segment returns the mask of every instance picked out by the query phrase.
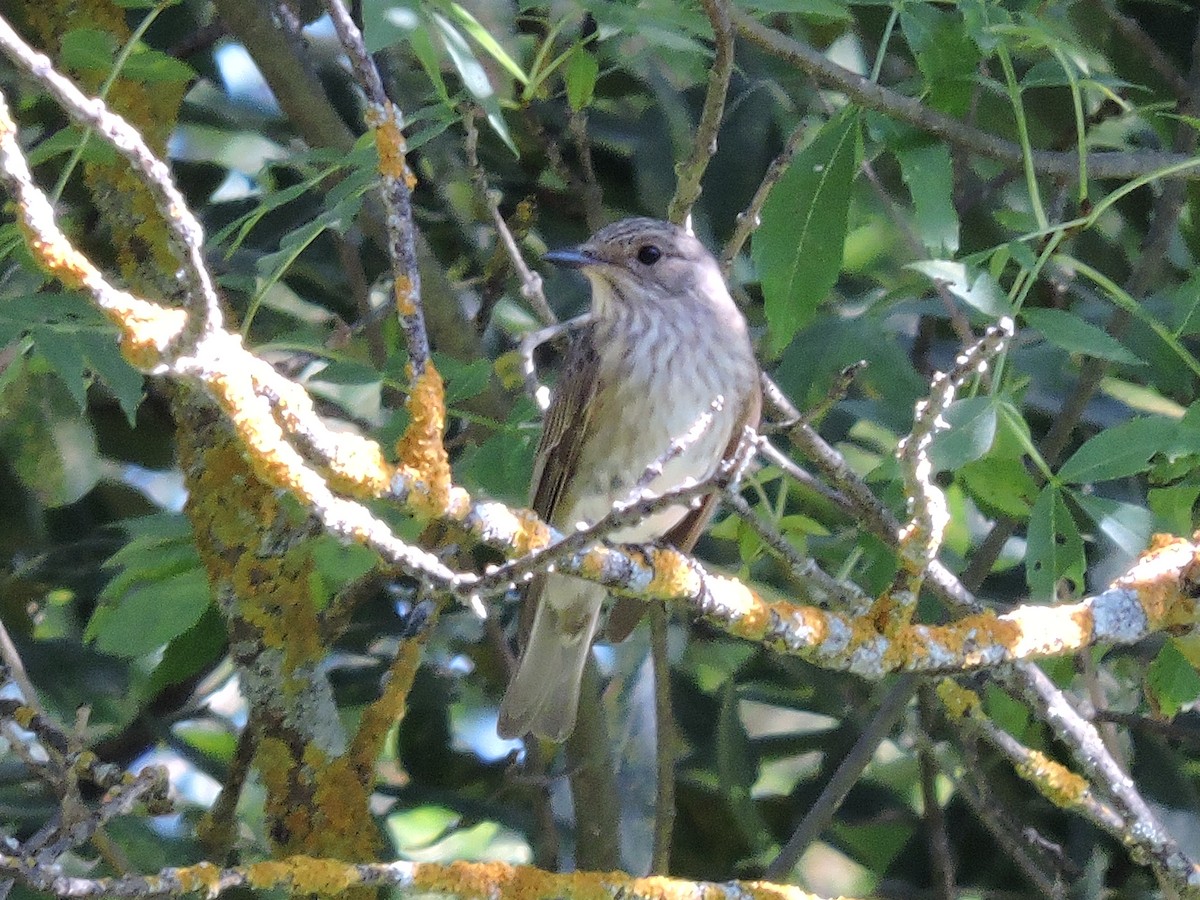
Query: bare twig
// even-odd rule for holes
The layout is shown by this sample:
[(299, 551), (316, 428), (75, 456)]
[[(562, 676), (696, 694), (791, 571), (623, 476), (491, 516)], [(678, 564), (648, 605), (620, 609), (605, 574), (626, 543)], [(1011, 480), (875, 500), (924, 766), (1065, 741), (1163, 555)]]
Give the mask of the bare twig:
[(534, 354), (538, 347), (545, 343), (590, 324), (593, 320), (592, 313), (586, 313), (567, 321), (556, 323), (534, 331), (528, 332), (522, 336), (518, 349), (522, 363), (521, 369), (526, 393), (543, 413), (549, 408), (551, 395), (549, 389), (542, 385), (538, 379), (536, 364)]
[(912, 432), (900, 442), (897, 449), (910, 519), (899, 535), (898, 547), (902, 569), (889, 599), (901, 621), (908, 622), (914, 610), (930, 564), (936, 559), (945, 529), (950, 518), (943, 493), (933, 482), (933, 466), (929, 453), (934, 435), (948, 424), (942, 417), (953, 401), (959, 388), (1001, 352), (1014, 332), (1015, 326), (1012, 318), (1004, 317), (986, 332), (984, 337), (957, 357), (954, 368), (944, 374), (939, 372), (932, 380), (928, 399), (917, 402)]
[(769, 879), (781, 879), (787, 877), (807, 848), (825, 829), (851, 789), (869, 764), (879, 744), (889, 733), (906, 709), (917, 684), (917, 676), (907, 675), (898, 679), (888, 691), (871, 721), (845, 757), (776, 857), (767, 867), (764, 874)]
[(543, 324), (549, 326), (557, 324), (558, 319), (544, 296), (542, 276), (529, 268), (512, 234), (499, 209), (499, 194), (490, 189), (485, 172), (478, 158), (478, 129), (475, 123), (476, 114), (472, 108), (463, 118), (466, 136), (465, 143), (466, 157), (478, 194), (489, 210), (499, 237), (521, 281), (521, 293)]
[(668, 220), (682, 225), (690, 215), (693, 206), (701, 194), (701, 182), (710, 160), (717, 150), (717, 138), (723, 114), (734, 63), (734, 37), (727, 0), (701, 0), (713, 30), (715, 45), (715, 57), (709, 75), (705, 97), (691, 152), (688, 158), (676, 165), (677, 183), (676, 190), (668, 209)]
[(810, 557), (802, 555), (787, 539), (755, 512), (748, 502), (736, 492), (727, 490), (722, 501), (733, 510), (787, 566), (808, 601), (816, 605), (825, 605), (856, 615), (869, 608), (871, 600), (854, 583), (839, 581), (830, 576)]
[(721, 252), (720, 265), (723, 275), (728, 279), (735, 260), (749, 237), (759, 226), (761, 212), (771, 191), (783, 175), (798, 151), (809, 130), (808, 123), (801, 122), (789, 136), (780, 152), (769, 165), (747, 208), (738, 214), (734, 230)]
[(650, 657), (653, 665), (656, 742), (656, 801), (650, 869), (650, 874), (667, 875), (670, 870), (670, 859), (676, 812), (675, 803), (675, 768), (678, 757), (678, 745), (671, 702), (670, 668), (668, 657), (668, 639), (669, 619), (667, 611), (661, 604), (651, 604), (648, 611), (650, 626)]

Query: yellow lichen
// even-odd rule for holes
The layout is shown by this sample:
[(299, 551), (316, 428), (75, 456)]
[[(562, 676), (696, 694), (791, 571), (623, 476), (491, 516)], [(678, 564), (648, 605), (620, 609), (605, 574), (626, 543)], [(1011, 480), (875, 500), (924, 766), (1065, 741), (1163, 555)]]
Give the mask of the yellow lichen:
[(652, 571), (652, 577), (646, 592), (655, 599), (683, 599), (694, 596), (700, 591), (701, 583), (698, 574), (685, 556), (672, 548), (651, 548), (647, 555), (647, 561)]
[(512, 548), (515, 555), (522, 556), (534, 551), (542, 549), (549, 545), (551, 541), (551, 533), (549, 528), (533, 511), (526, 509), (520, 509), (513, 512), (518, 524), (512, 535)]
[(952, 679), (946, 678), (939, 683), (936, 689), (937, 695), (944, 705), (948, 714), (952, 718), (963, 718), (978, 711), (980, 707), (980, 699), (976, 693), (964, 687)]
[(441, 378), (430, 360), (420, 376), (412, 379), (412, 388), (406, 404), (410, 417), (409, 425), (396, 446), (402, 468), (413, 484), (409, 502), (416, 513), (429, 517), (446, 516), (459, 518), (467, 513), (470, 500), (463, 491), (454, 488), (448, 455), (443, 442), (445, 422), (444, 386)]
[(175, 873), (184, 893), (201, 892), (214, 897), (220, 890), (220, 868), (208, 862), (201, 862), (196, 865), (178, 868)]
[(368, 114), (368, 123), (375, 128), (375, 141), (380, 160), (379, 171), (385, 178), (403, 181), (410, 190), (416, 186), (416, 179), (406, 161), (406, 140), (399, 125), (399, 117), (393, 105), (389, 101), (381, 108), (372, 109)]
[(1038, 751), (1030, 750), (1026, 760), (1017, 766), (1017, 773), (1032, 783), (1048, 799), (1059, 807), (1068, 808), (1077, 805), (1089, 790), (1088, 782), (1080, 776)]

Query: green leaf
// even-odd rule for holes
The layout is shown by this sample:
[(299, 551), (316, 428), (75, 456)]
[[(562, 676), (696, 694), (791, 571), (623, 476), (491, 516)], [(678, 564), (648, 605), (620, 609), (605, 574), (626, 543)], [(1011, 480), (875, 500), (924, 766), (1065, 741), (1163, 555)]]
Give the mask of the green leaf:
[(1164, 418), (1152, 417), (1135, 419), (1104, 430), (1087, 441), (1061, 466), (1058, 476), (1062, 481), (1072, 483), (1089, 483), (1134, 475), (1146, 471), (1153, 456), (1171, 446), (1178, 424)]
[(186, 82), (195, 78), (197, 73), (187, 64), (162, 52), (147, 48), (138, 48), (127, 60), (122, 72), (123, 77), (144, 83)]
[(838, 841), (850, 851), (854, 859), (872, 871), (883, 872), (898, 857), (914, 834), (914, 828), (894, 822), (869, 823), (854, 825), (836, 821), (831, 829)]
[(70, 398), (61, 378), (50, 374), (40, 360), (27, 361), (26, 357), (18, 357), (6, 367), (4, 388), (0, 398), (0, 454), (12, 472), (40, 503), (51, 508), (76, 502), (94, 487), (102, 475), (102, 463), (97, 450), (95, 435), (87, 419), (80, 416), (77, 398)]
[(901, 173), (914, 203), (914, 218), (917, 231), (925, 247), (936, 256), (953, 256), (959, 249), (959, 220), (953, 201), (953, 171), (948, 147), (939, 143), (896, 149), (894, 153), (901, 168)]
[(930, 453), (935, 471), (951, 471), (983, 456), (991, 447), (996, 434), (997, 420), (996, 405), (991, 397), (976, 397), (954, 402), (943, 416), (949, 427), (934, 435)]
[(1038, 330), (1052, 343), (1071, 353), (1081, 353), (1114, 362), (1132, 365), (1144, 365), (1145, 363), (1104, 331), (1072, 313), (1062, 310), (1033, 308), (1021, 310), (1027, 324)]
[(37, 352), (47, 361), (54, 372), (60, 379), (77, 405), (80, 412), (86, 410), (86, 396), (88, 384), (86, 373), (87, 365), (83, 350), (75, 333), (49, 325), (39, 325), (29, 330)]
[(492, 377), (493, 369), (491, 361), (487, 359), (480, 359), (465, 363), (443, 354), (434, 353), (435, 364), (446, 382), (446, 404), (459, 403), (477, 396), (486, 390)]
[(134, 426), (137, 410), (143, 397), (144, 375), (132, 367), (120, 353), (115, 337), (106, 331), (88, 330), (78, 332), (78, 340), (89, 366), (97, 378), (107, 386), (117, 400), (130, 426)]
[(1174, 717), (1184, 705), (1192, 703), (1200, 696), (1200, 675), (1172, 640), (1165, 643), (1147, 669), (1146, 678), (1146, 687), (1152, 701), (1160, 713), (1169, 718)]
[(466, 89), (483, 109), (489, 123), (497, 134), (515, 155), (519, 155), (503, 118), (496, 93), (484, 68), (475, 56), (468, 43), (452, 22), (434, 11), (430, 16), (438, 29), (444, 46)]
[(1087, 516), (1095, 523), (1097, 528), (1125, 553), (1132, 557), (1145, 549), (1154, 530), (1154, 516), (1149, 510), (1141, 506), (1109, 499), (1084, 492), (1074, 491), (1070, 494)]
[(971, 306), (990, 316), (995, 317), (1011, 314), (1011, 306), (1005, 294), (993, 277), (987, 271), (977, 271), (960, 262), (948, 260), (924, 260), (908, 264), (908, 268), (925, 275), (933, 281), (942, 285), (954, 296)]
[(993, 455), (969, 463), (955, 472), (955, 478), (982, 509), (990, 515), (1000, 515), (1023, 521), (1028, 517), (1038, 493), (1038, 486), (1020, 459), (1008, 457), (997, 457)]
[(958, 15), (941, 11), (926, 3), (909, 3), (904, 5), (900, 18), (901, 28), (924, 78), (927, 94), (923, 103), (955, 116), (963, 115), (968, 110), (975, 85), (976, 71), (980, 58), (979, 50)]
[(104, 653), (131, 658), (155, 651), (194, 626), (211, 603), (209, 587), (203, 571), (192, 570), (135, 588), (122, 597), (115, 608), (108, 611), (95, 633), (96, 646)]
[(599, 64), (592, 53), (580, 46), (572, 54), (566, 65), (564, 73), (568, 102), (572, 110), (579, 111), (591, 104), (599, 72)]
[(859, 113), (852, 107), (826, 124), (807, 147), (799, 152), (771, 192), (762, 210), (762, 225), (753, 236), (752, 255), (760, 276), (773, 346), (778, 350), (789, 344), (796, 331), (809, 321), (836, 281), (842, 264), (851, 185), (859, 159)]
[(1033, 600), (1051, 602), (1057, 598), (1056, 584), (1062, 579), (1071, 580), (1075, 592), (1081, 592), (1084, 586), (1084, 558), (1082, 538), (1061, 491), (1052, 485), (1048, 485), (1042, 491), (1033, 507), (1027, 533), (1027, 580)]
[(65, 68), (106, 71), (111, 67), (118, 48), (114, 36), (108, 32), (91, 28), (70, 29), (61, 39), (61, 63)]

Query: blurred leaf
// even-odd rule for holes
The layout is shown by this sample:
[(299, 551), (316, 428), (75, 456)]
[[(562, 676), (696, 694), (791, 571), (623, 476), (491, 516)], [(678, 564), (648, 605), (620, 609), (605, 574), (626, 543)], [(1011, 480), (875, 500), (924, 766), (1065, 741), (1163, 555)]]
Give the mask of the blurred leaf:
[(1175, 423), (1163, 418), (1138, 418), (1104, 430), (1084, 443), (1059, 469), (1058, 476), (1062, 481), (1070, 483), (1090, 483), (1128, 476), (1145, 472), (1149, 467), (1151, 457), (1167, 448), (1173, 440), (1177, 427)]
[(118, 51), (116, 38), (108, 32), (86, 27), (73, 29), (63, 34), (60, 43), (60, 60), (63, 65), (71, 69), (98, 70), (105, 71), (110, 68)]
[(139, 46), (128, 58), (122, 71), (122, 76), (131, 80), (147, 84), (175, 82), (187, 82), (197, 77), (197, 72), (184, 62), (161, 52)]
[(1070, 494), (1103, 534), (1132, 559), (1147, 547), (1154, 530), (1154, 518), (1149, 510), (1141, 506), (1109, 499), (1085, 492), (1074, 491)]
[(902, 175), (914, 204), (916, 229), (926, 249), (936, 257), (953, 256), (959, 249), (959, 222), (953, 199), (954, 174), (948, 148), (942, 144), (924, 144), (893, 150), (900, 165)]
[(970, 270), (964, 263), (947, 260), (925, 260), (910, 263), (907, 267), (925, 275), (933, 281), (943, 285), (952, 295), (993, 318), (1011, 314), (1011, 307), (1007, 298), (993, 277), (987, 272)]
[(900, 26), (924, 77), (927, 94), (925, 104), (955, 116), (963, 115), (970, 105), (980, 55), (977, 45), (967, 33), (963, 20), (956, 13), (944, 12), (930, 4), (906, 3), (900, 16)]
[(599, 64), (593, 55), (582, 47), (578, 47), (571, 55), (566, 65), (564, 73), (568, 102), (572, 110), (581, 111), (591, 104), (599, 72)]
[(1048, 340), (1069, 352), (1085, 354), (1114, 362), (1132, 365), (1144, 365), (1143, 361), (1138, 358), (1107, 333), (1070, 312), (1054, 309), (1026, 308), (1020, 313), (1027, 323), (1041, 332)]
[(211, 603), (207, 579), (202, 571), (192, 570), (147, 583), (124, 594), (99, 622), (93, 633), (98, 650), (113, 655), (131, 658), (155, 651), (194, 626)]
[(1036, 602), (1052, 602), (1059, 599), (1057, 587), (1059, 580), (1068, 579), (1077, 593), (1084, 589), (1084, 559), (1082, 538), (1061, 491), (1049, 484), (1042, 490), (1035, 503), (1030, 518), (1027, 535), (1027, 579), (1032, 600)]
[(991, 397), (975, 397), (954, 402), (943, 416), (948, 426), (935, 434), (930, 451), (931, 460), (935, 471), (955, 470), (983, 456), (991, 447), (996, 434), (997, 422), (996, 404)]
[(448, 19), (436, 12), (432, 12), (429, 17), (437, 26), (445, 48), (459, 74), (466, 89), (484, 110), (488, 121), (496, 133), (515, 155), (519, 155), (503, 117), (497, 96), (486, 72), (459, 31)]
[(967, 464), (955, 472), (955, 479), (962, 483), (966, 491), (987, 514), (1005, 516), (1022, 521), (1028, 517), (1038, 494), (1038, 486), (1020, 459), (989, 456)]
[(529, 78), (520, 66), (476, 18), (458, 3), (450, 3), (449, 9), (466, 32), (497, 62), (518, 81), (523, 85), (528, 84)]
[(849, 108), (823, 126), (811, 143), (797, 154), (768, 197), (762, 212), (762, 224), (752, 239), (752, 255), (760, 276), (774, 348), (785, 348), (800, 327), (808, 323), (836, 281), (841, 267), (851, 183), (857, 168), (859, 153), (859, 116), (856, 108)]
[(0, 453), (19, 479), (44, 506), (57, 507), (76, 502), (95, 486), (101, 475), (102, 468), (93, 431), (87, 420), (80, 417), (76, 399), (62, 388), (65, 381), (37, 368), (43, 364), (30, 365), (19, 360), (9, 365), (8, 378), (0, 395)]
[(1173, 718), (1183, 706), (1195, 702), (1200, 695), (1200, 675), (1173, 641), (1167, 641), (1147, 669), (1146, 686), (1149, 697), (1157, 711), (1166, 718)]

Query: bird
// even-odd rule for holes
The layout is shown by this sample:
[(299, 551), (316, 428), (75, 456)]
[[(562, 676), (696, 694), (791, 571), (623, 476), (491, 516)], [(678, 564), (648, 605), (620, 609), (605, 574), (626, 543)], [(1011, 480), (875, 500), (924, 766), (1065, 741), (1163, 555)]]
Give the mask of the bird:
[[(590, 282), (592, 308), (588, 323), (574, 339), (545, 418), (531, 482), (532, 511), (564, 534), (597, 521), (637, 489), (655, 495), (707, 479), (739, 449), (747, 428), (756, 428), (762, 408), (758, 366), (746, 320), (730, 295), (715, 258), (691, 232), (669, 222), (638, 216), (603, 227), (581, 245), (546, 253), (546, 262), (579, 270)], [(524, 603), (534, 606), (532, 627), (499, 709), (497, 732), (504, 738), (532, 735), (560, 743), (570, 735), (577, 716), (580, 682), (606, 594), (603, 586), (562, 574), (539, 574), (527, 588)], [(677, 504), (658, 510), (637, 524), (614, 531), (607, 539), (617, 543), (666, 542), (685, 552), (695, 545), (717, 500), (711, 493), (699, 505)]]

